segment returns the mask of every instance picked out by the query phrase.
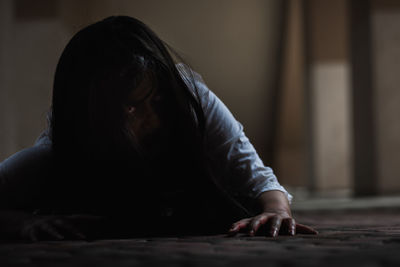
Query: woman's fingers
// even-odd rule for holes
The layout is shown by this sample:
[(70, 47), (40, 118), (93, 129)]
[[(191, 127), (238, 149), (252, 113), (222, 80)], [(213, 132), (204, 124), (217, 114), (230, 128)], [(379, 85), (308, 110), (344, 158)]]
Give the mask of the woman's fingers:
[(32, 228), (28, 231), (29, 239), (32, 242), (37, 242), (38, 240), (37, 232), (36, 232), (34, 228)]
[(280, 234), (289, 235), (290, 235), (294, 236), (296, 233), (296, 223), (295, 219), (291, 218), (286, 218), (282, 220), (282, 225), (280, 230)]
[(63, 220), (59, 219), (58, 219), (53, 222), (52, 223), (52, 224), (65, 233), (73, 238), (80, 239), (86, 239), (86, 236), (83, 234), (75, 227), (69, 223)]
[(248, 232), (250, 236), (254, 236), (257, 232), (261, 232), (269, 236), (275, 237), (279, 234), (288, 234), (293, 236), (297, 234), (319, 234), (316, 230), (311, 227), (301, 224), (296, 223), (295, 219), (289, 217), (272, 214), (265, 213), (255, 217), (243, 219), (239, 221), (234, 223), (228, 233), (229, 236), (235, 235), (244, 229)]
[(43, 232), (48, 235), (50, 239), (63, 240), (64, 238), (64, 236), (55, 228), (50, 224), (48, 223), (44, 224), (41, 224), (39, 229)]
[(269, 221), (269, 229), (267, 231), (270, 236), (275, 237), (277, 236), (281, 227), (282, 221), (282, 219), (278, 216), (273, 216)]
[(263, 215), (258, 216), (254, 218), (251, 222), (249, 231), (249, 235), (254, 236), (256, 232), (257, 232), (259, 228), (267, 222), (269, 217), (268, 216), (263, 214)]
[(30, 227), (24, 231), (23, 237), (26, 237), (29, 241), (33, 242), (37, 242), (43, 240), (60, 240), (64, 239), (64, 236), (59, 233), (57, 229), (48, 224), (38, 224), (31, 227)]
[(84, 227), (89, 228), (93, 225), (100, 222), (106, 218), (100, 216), (82, 215), (60, 216), (43, 216), (37, 215), (39, 216), (33, 216), (25, 221), (22, 226), (20, 232), (21, 237), (30, 241), (35, 242), (42, 240), (54, 240), (77, 239), (82, 239), (86, 240), (88, 238), (81, 232), (81, 226), (86, 226)]
[(296, 224), (296, 232), (299, 234), (319, 234), (317, 233), (319, 232), (314, 229), (308, 226), (300, 224)]
[(228, 235), (234, 235), (238, 233), (241, 229), (247, 228), (251, 220), (250, 218), (246, 218), (234, 223), (231, 228), (228, 232)]
[(266, 230), (268, 235), (275, 237), (277, 236), (281, 227), (282, 221), (281, 217), (277, 216), (272, 217), (265, 214), (251, 218), (247, 218), (234, 223), (228, 233), (230, 235), (234, 235), (244, 229), (248, 229), (248, 232), (250, 236), (254, 236), (257, 232), (262, 226), (266, 226), (267, 228)]

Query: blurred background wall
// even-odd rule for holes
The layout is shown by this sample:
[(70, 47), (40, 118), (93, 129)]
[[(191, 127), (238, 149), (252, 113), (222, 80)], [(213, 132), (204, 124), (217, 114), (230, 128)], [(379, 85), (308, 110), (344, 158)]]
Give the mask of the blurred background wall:
[(400, 90), (396, 87), (400, 82), (397, 67), (400, 55), (400, 2), (395, 0), (211, 0), (86, 0), (0, 0), (0, 161), (21, 149), (32, 145), (39, 134), (46, 126), (45, 114), (50, 106), (52, 83), (55, 67), (63, 48), (76, 31), (89, 24), (110, 15), (130, 15), (138, 18), (147, 24), (179, 53), (204, 78), (210, 89), (220, 97), (244, 126), (247, 134), (266, 164), (273, 167), (281, 183), (296, 195), (353, 196), (400, 193), (400, 123), (397, 117), (400, 112)]
[(40, 0), (36, 1), (24, 0), (2, 0), (1, 12), (4, 13), (2, 25), (2, 54), (2, 102), (8, 102), (3, 113), (1, 139), (3, 143), (1, 154), (2, 158), (19, 149), (31, 145), (44, 126), (44, 113), (49, 106), (53, 74), (59, 56), (64, 46), (74, 33), (83, 27), (107, 16), (118, 14), (130, 15), (139, 18), (147, 24), (163, 39), (178, 51), (203, 77), (211, 89), (224, 100), (238, 119), (246, 123), (246, 132), (250, 135), (262, 154), (266, 156), (266, 137), (269, 133), (268, 120), (271, 84), (276, 71), (276, 51), (279, 47), (276, 38), (279, 33), (277, 26), (280, 18), (279, 1), (254, 0), (249, 2), (228, 0), (220, 1), (182, 1), (178, 0), (160, 1), (148, 0), (110, 1)]

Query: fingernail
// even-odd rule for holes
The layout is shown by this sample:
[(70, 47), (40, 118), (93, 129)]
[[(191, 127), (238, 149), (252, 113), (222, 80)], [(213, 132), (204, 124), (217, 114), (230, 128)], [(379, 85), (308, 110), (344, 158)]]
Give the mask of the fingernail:
[(277, 235), (277, 230), (275, 230), (277, 229), (273, 230), (272, 235), (274, 237), (278, 236)]
[(292, 227), (289, 231), (290, 235), (294, 236), (295, 234), (295, 228)]

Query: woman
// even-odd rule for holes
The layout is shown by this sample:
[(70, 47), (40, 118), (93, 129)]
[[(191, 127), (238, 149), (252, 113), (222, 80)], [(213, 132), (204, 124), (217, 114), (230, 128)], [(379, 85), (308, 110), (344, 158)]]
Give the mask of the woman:
[(20, 238), (33, 240), (52, 239), (81, 239), (146, 235), (209, 234), (229, 230), (230, 236), (244, 230), (251, 235), (259, 234), (275, 236), (279, 234), (316, 233), (314, 229), (296, 223), (292, 217), (289, 205), (291, 196), (278, 182), (271, 169), (264, 165), (238, 123), (226, 107), (206, 86), (200, 76), (183, 63), (176, 63), (180, 58), (145, 25), (136, 19), (124, 16), (107, 18), (83, 29), (74, 36), (63, 51), (56, 70), (53, 91), (52, 108), (49, 114), (49, 127), (39, 138), (34, 147), (23, 150), (4, 161), (0, 167), (2, 212), (0, 218), (3, 238)]

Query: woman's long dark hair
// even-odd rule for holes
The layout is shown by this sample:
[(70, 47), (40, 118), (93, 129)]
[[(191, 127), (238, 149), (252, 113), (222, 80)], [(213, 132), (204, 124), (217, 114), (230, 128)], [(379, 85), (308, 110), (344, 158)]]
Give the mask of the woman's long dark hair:
[[(138, 148), (133, 141), (131, 134), (126, 128), (126, 115), (123, 109), (123, 105), (129, 93), (136, 88), (147, 77), (152, 77), (151, 81), (157, 89), (170, 96), (171, 106), (177, 107), (177, 125), (181, 131), (187, 131), (182, 136), (188, 138), (187, 142), (194, 144), (201, 150), (204, 131), (204, 116), (196, 88), (193, 75), (189, 75), (189, 84), (182, 79), (175, 61), (171, 55), (172, 49), (155, 34), (150, 28), (140, 21), (134, 18), (126, 16), (112, 16), (91, 25), (76, 33), (67, 45), (62, 54), (56, 69), (53, 91), (51, 119), (51, 134), (54, 150), (58, 158), (72, 157), (76, 160), (86, 162), (100, 158), (122, 155), (126, 152), (140, 157)], [(188, 67), (186, 73), (192, 73)]]
[[(50, 179), (64, 193), (54, 192), (53, 199), (60, 199), (53, 205), (68, 208), (74, 206), (67, 201), (75, 201), (77, 206), (87, 205), (87, 209), (102, 208), (113, 210), (120, 208), (122, 213), (126, 211), (121, 203), (129, 203), (126, 209), (132, 209), (133, 200), (124, 198), (132, 196), (136, 197), (135, 214), (142, 214), (153, 211), (163, 200), (152, 200), (157, 193), (156, 187), (161, 188), (159, 192), (167, 191), (168, 186), (173, 190), (187, 191), (187, 195), (178, 201), (184, 215), (192, 209), (194, 217), (198, 216), (200, 208), (194, 208), (194, 203), (206, 208), (221, 206), (225, 208), (215, 209), (216, 214), (208, 216), (200, 214), (202, 218), (209, 218), (217, 220), (217, 215), (226, 209), (218, 193), (211, 196), (216, 189), (211, 179), (203, 179), (212, 177), (206, 163), (206, 154), (204, 150), (205, 120), (200, 97), (196, 87), (195, 75), (187, 64), (176, 65), (181, 58), (148, 27), (137, 19), (125, 16), (113, 16), (88, 26), (75, 34), (67, 45), (62, 54), (56, 69), (53, 91), (52, 108), (50, 115), (50, 135), (56, 160), (57, 175), (62, 175), (61, 179)], [(150, 83), (150, 87), (155, 88), (168, 99), (166, 106), (173, 110), (173, 130), (166, 150), (171, 149), (170, 154), (164, 153), (166, 161), (158, 160), (146, 166), (149, 158), (144, 158), (131, 130), (127, 127), (127, 116), (124, 106), (130, 93), (144, 81)], [(201, 225), (214, 225), (216, 222)], [(183, 79), (181, 72), (186, 74)]]

